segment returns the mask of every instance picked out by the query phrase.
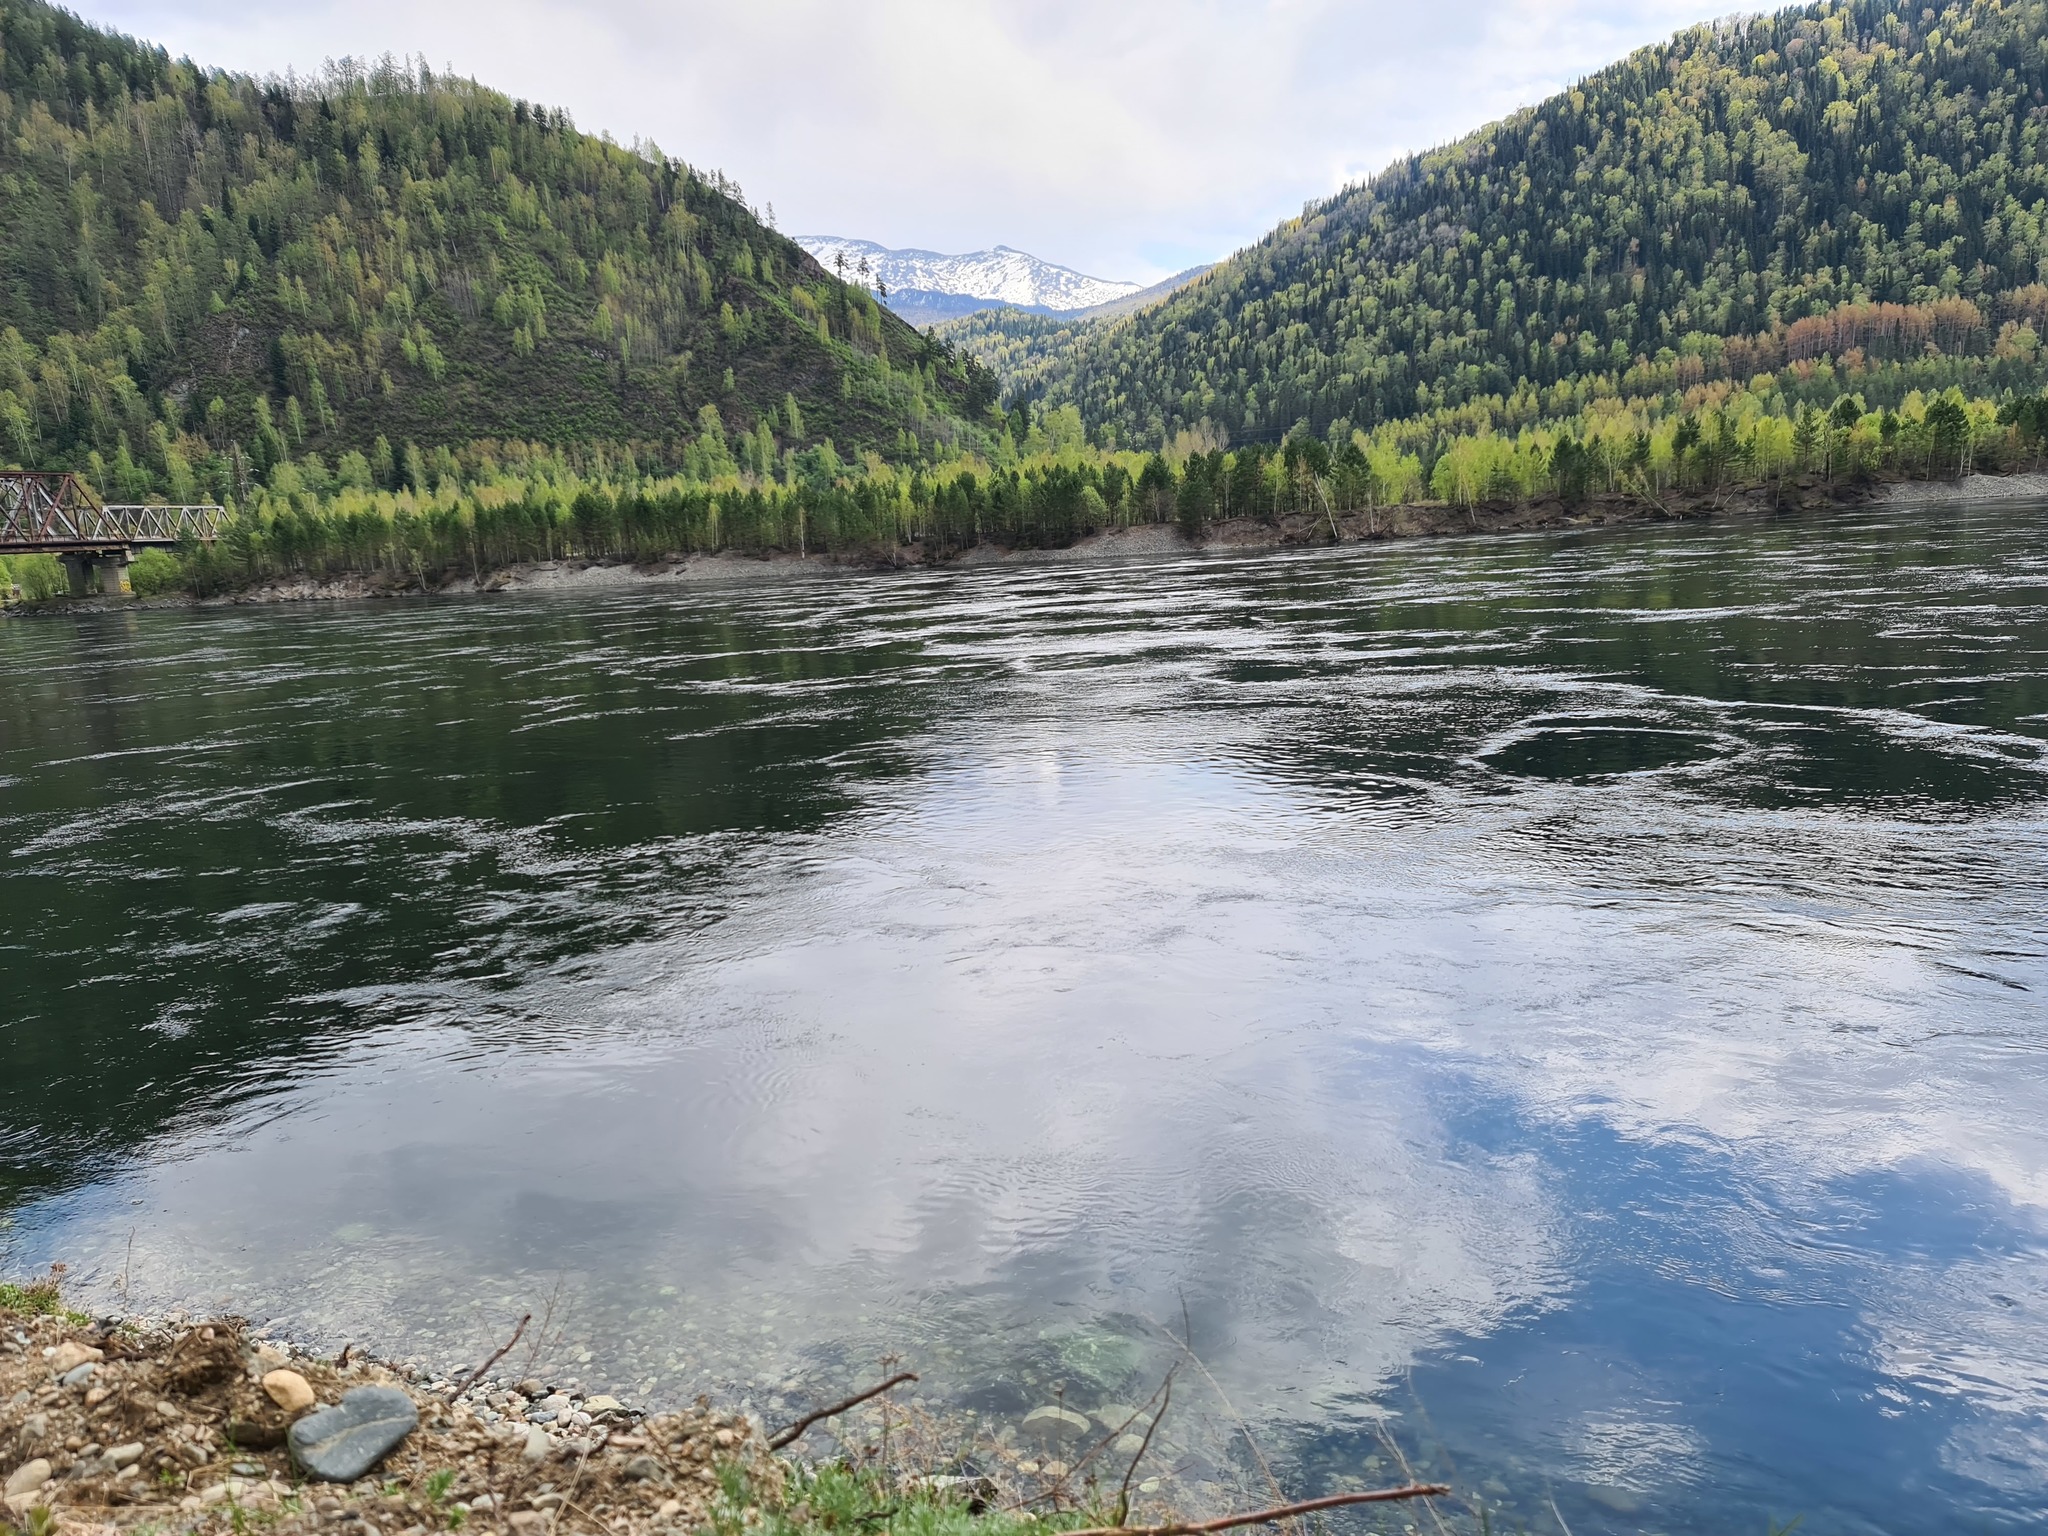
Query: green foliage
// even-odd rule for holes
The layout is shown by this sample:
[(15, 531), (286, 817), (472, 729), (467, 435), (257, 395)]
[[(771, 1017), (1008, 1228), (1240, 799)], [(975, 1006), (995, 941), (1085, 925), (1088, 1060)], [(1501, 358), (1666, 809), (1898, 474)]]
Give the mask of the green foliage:
[(53, 1536), (57, 1529), (57, 1518), (54, 1510), (45, 1505), (32, 1506), (21, 1519), (19, 1526), (0, 1518), (0, 1536)]
[(1575, 88), (1317, 205), (1160, 305), (1123, 320), (1078, 325), (999, 315), (972, 318), (946, 333), (1002, 370), (1011, 393), (1077, 404), (1093, 429), (1120, 443), (1156, 443), (1207, 423), (1228, 439), (1274, 441), (1298, 429), (1339, 444), (1355, 429), (1436, 415), (1447, 434), (1473, 430), (1468, 410), (1498, 430), (1569, 419), (1603, 399), (1661, 403), (1668, 415), (1701, 408), (1715, 383), (1742, 390), (1764, 374), (1782, 395), (1826, 405), (1853, 391), (1878, 408), (1957, 386), (1981, 396), (2038, 390), (2048, 364), (2048, 114), (2048, 0), (1962, 0), (1938, 9), (1910, 0), (1825, 0), (1795, 10), (1695, 27), (1595, 74)]
[(643, 146), (630, 149), (576, 131), (565, 116), (420, 67), (338, 65), (313, 80), (266, 81), (199, 68), (33, 0), (0, 0), (0, 460), (88, 471), (95, 485), (124, 497), (244, 499), (291, 453), (373, 456), (373, 443), (439, 446), (504, 436), (553, 442), (685, 442), (698, 408), (716, 398), (730, 428), (750, 432), (791, 400), (801, 403), (780, 446), (801, 448), (824, 438), (894, 456), (909, 437), (925, 457), (978, 440), (968, 420), (994, 392), (986, 373), (849, 290), (753, 215), (732, 183)]
[(42, 601), (64, 594), (68, 589), (68, 582), (60, 563), (54, 556), (40, 554), (0, 557), (0, 599), (16, 592), (24, 601)]
[(966, 1497), (956, 1492), (893, 1479), (835, 1463), (813, 1468), (793, 1464), (783, 1498), (772, 1503), (758, 1499), (743, 1474), (728, 1464), (719, 1469), (721, 1495), (711, 1509), (710, 1536), (818, 1536), (819, 1531), (857, 1535), (885, 1529), (900, 1536), (1041, 1536), (1097, 1522), (1081, 1510), (1041, 1516), (1015, 1510), (973, 1512)]
[(138, 552), (129, 566), (128, 574), (132, 589), (136, 595), (144, 597), (155, 596), (180, 589), (184, 583), (184, 569), (181, 561), (169, 552), (158, 549), (145, 549)]
[(63, 1311), (59, 1283), (53, 1278), (20, 1284), (0, 1282), (0, 1312), (22, 1317), (31, 1317), (57, 1314)]

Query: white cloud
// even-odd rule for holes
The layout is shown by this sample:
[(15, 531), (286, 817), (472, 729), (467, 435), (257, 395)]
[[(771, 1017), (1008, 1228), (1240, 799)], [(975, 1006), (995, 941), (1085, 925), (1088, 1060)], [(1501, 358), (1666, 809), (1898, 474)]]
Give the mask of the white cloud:
[(1104, 277), (1148, 280), (1250, 242), (1302, 204), (1409, 151), (1449, 139), (1707, 13), (1700, 0), (1444, 0), (1428, 6), (1382, 0), (1041, 0), (590, 0), (322, 0), (253, 9), (230, 0), (100, 0), (89, 15), (208, 63), (255, 70), (312, 69), (332, 55), (418, 54), (521, 96), (568, 107), (583, 128), (654, 141), (695, 164), (737, 176), (755, 203), (774, 202), (785, 231), (842, 234), (949, 252), (1007, 244)]

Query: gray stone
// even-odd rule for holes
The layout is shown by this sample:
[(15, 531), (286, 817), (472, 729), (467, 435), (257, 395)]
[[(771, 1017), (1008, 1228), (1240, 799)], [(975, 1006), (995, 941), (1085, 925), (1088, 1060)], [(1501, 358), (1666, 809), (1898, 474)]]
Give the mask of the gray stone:
[(1047, 1440), (1064, 1439), (1076, 1439), (1091, 1432), (1090, 1420), (1083, 1415), (1056, 1405), (1046, 1405), (1033, 1410), (1023, 1418), (1022, 1427), (1025, 1434)]
[(529, 1426), (526, 1432), (521, 1454), (522, 1460), (528, 1463), (537, 1463), (545, 1461), (551, 1451), (551, 1441), (546, 1432), (538, 1426)]
[(662, 1464), (651, 1455), (642, 1454), (633, 1457), (623, 1469), (623, 1475), (626, 1479), (634, 1481), (648, 1481), (660, 1478), (663, 1472)]
[(407, 1393), (394, 1387), (364, 1386), (347, 1391), (338, 1404), (311, 1412), (292, 1424), (287, 1439), (292, 1459), (309, 1477), (331, 1482), (351, 1482), (366, 1475), (410, 1434), (418, 1423), (418, 1413)]
[(67, 1388), (81, 1387), (90, 1380), (97, 1370), (97, 1365), (92, 1362), (87, 1362), (64, 1374), (60, 1379), (60, 1385)]
[(46, 1459), (39, 1458), (16, 1468), (4, 1483), (4, 1496), (11, 1499), (37, 1490), (50, 1480), (52, 1473), (51, 1463)]

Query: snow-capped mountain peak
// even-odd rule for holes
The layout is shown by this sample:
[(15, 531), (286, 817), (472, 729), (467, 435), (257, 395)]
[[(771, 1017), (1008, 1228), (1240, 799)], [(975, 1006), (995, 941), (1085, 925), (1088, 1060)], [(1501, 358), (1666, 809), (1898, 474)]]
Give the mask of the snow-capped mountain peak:
[(951, 255), (917, 249), (893, 250), (868, 241), (835, 236), (798, 236), (795, 241), (829, 270), (836, 270), (835, 258), (844, 254), (846, 275), (853, 279), (863, 258), (869, 264), (869, 281), (886, 284), (891, 294), (945, 296), (1030, 309), (1058, 312), (1091, 308), (1141, 291), (1142, 285), (1092, 277), (1001, 245), (990, 251)]

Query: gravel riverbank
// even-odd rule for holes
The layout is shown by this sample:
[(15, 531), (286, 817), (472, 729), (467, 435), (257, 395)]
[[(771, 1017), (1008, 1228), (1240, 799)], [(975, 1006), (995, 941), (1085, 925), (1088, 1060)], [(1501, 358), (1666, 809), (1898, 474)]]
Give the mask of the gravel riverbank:
[[(488, 1379), (459, 1392), (457, 1382), (416, 1380), (371, 1359), (323, 1360), (247, 1334), (238, 1321), (135, 1320), (109, 1326), (63, 1312), (35, 1316), (0, 1312), (0, 1479), (4, 1479), (4, 1521), (21, 1531), (244, 1531), (252, 1518), (270, 1529), (415, 1536), (470, 1525), (527, 1536), (570, 1524), (626, 1536), (703, 1530), (737, 1481), (754, 1501), (778, 1501), (788, 1470), (770, 1451), (757, 1421), (708, 1407), (647, 1417), (613, 1398), (555, 1390), (545, 1381)], [(346, 1423), (355, 1403), (375, 1410)]]

